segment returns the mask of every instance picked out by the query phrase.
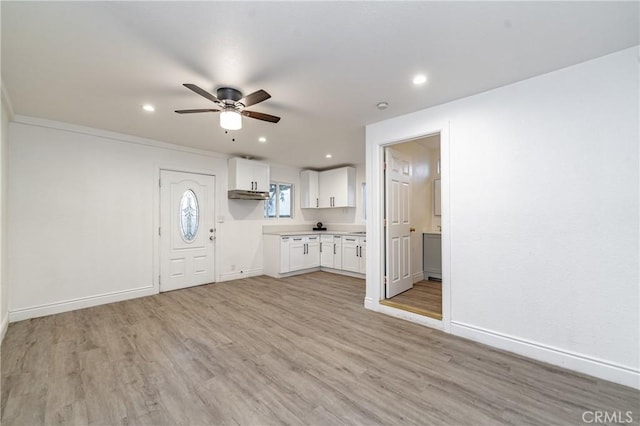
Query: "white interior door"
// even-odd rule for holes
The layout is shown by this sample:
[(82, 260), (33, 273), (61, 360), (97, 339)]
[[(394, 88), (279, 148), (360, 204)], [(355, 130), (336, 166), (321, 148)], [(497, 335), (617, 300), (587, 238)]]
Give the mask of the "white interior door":
[(173, 171), (161, 170), (160, 181), (160, 291), (167, 291), (214, 282), (214, 242), (215, 238), (214, 211), (215, 176)]
[(385, 156), (386, 170), (385, 174), (386, 248), (386, 298), (392, 297), (413, 287), (413, 283), (411, 271), (410, 216), (411, 170), (411, 157), (389, 148), (385, 148)]

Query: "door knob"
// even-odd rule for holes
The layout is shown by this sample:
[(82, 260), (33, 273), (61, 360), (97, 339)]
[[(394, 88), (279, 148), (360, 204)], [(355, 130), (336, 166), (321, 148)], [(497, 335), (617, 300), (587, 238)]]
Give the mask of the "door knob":
[(414, 232), (417, 230), (413, 227), (410, 227), (410, 232)]
[(209, 237), (209, 238), (212, 242), (215, 238), (213, 235)]

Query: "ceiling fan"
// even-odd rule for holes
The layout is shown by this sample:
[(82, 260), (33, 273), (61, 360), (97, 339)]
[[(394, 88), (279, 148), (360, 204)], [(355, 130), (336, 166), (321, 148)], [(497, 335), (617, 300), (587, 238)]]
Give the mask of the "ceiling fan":
[(269, 122), (275, 123), (279, 122), (280, 117), (268, 114), (243, 109), (264, 101), (271, 97), (265, 90), (259, 90), (243, 97), (243, 93), (234, 88), (224, 87), (217, 89), (216, 96), (205, 90), (193, 84), (185, 83), (184, 86), (196, 93), (215, 103), (218, 108), (214, 109), (198, 109), (176, 110), (175, 112), (180, 114), (210, 112), (220, 112), (220, 126), (227, 130), (238, 130), (242, 128), (242, 116)]

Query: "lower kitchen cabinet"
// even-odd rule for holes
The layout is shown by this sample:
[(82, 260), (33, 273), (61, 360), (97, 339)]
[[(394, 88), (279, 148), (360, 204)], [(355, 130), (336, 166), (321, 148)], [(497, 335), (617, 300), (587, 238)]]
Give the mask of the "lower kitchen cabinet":
[[(320, 266), (320, 253), (319, 249), (320, 245), (318, 236), (301, 236), (299, 237), (290, 237), (291, 241), (289, 244), (289, 272), (318, 267)], [(286, 254), (281, 254), (281, 256), (286, 256)]]
[[(347, 275), (359, 276), (365, 273), (365, 263), (364, 259), (366, 250), (364, 237), (354, 237), (330, 234), (318, 235), (281, 236), (266, 234), (264, 238), (264, 265), (263, 270), (264, 274), (278, 278), (301, 271), (308, 271), (322, 269), (338, 273), (346, 272)], [(345, 258), (344, 243), (348, 238), (350, 243), (356, 241), (356, 247), (348, 249), (352, 255)], [(349, 266), (345, 267), (345, 259), (353, 264), (354, 259), (358, 267)]]
[(342, 249), (342, 270), (364, 274), (366, 271), (366, 237), (360, 237), (346, 236), (343, 238)]
[(322, 235), (320, 242), (320, 266), (323, 267), (337, 269), (342, 269), (342, 237), (338, 235)]

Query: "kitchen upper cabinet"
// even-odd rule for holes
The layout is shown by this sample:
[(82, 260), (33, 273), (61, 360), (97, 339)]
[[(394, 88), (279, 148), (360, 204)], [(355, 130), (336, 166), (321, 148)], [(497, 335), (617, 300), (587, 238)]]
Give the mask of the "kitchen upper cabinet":
[(300, 173), (301, 185), (300, 208), (319, 208), (319, 194), (318, 190), (319, 180), (319, 172), (311, 170), (305, 170)]
[(343, 167), (341, 168), (327, 170), (319, 172), (307, 170), (301, 172), (301, 208), (324, 208), (355, 207), (355, 191), (356, 169), (352, 167)]
[(319, 173), (319, 208), (336, 207), (355, 207), (355, 184), (356, 170), (352, 167), (343, 167), (341, 168), (323, 171)]
[(269, 192), (270, 182), (270, 171), (269, 164), (241, 158), (231, 158), (228, 163), (229, 167), (229, 190), (241, 190), (265, 192)]
[(366, 272), (366, 237), (360, 237), (344, 236), (342, 243), (342, 270), (363, 274)]

